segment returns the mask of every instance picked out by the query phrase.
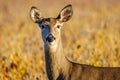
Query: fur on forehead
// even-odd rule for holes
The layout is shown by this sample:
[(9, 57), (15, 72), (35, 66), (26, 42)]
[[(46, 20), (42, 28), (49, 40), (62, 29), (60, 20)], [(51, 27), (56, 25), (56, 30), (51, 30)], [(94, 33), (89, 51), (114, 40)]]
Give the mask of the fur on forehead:
[(56, 19), (54, 18), (45, 18), (41, 19), (39, 23), (41, 24), (42, 23), (49, 23), (55, 25), (56, 23)]

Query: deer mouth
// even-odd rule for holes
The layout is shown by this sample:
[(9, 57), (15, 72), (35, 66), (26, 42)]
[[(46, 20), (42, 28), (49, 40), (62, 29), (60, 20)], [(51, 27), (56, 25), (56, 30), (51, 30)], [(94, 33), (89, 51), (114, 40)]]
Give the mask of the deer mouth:
[(47, 41), (49, 45), (55, 45), (56, 40), (55, 42), (55, 40), (51, 42)]

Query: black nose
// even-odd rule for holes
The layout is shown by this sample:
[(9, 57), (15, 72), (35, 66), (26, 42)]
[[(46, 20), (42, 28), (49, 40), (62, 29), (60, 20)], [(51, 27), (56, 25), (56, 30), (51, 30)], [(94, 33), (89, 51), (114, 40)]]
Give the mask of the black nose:
[(46, 41), (51, 42), (52, 42), (56, 39), (55, 38), (52, 34), (49, 34), (46, 39)]

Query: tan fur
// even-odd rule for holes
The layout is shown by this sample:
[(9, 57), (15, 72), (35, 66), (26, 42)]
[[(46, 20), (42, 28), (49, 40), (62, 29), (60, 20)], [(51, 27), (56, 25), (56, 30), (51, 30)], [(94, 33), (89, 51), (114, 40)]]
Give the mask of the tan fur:
[[(42, 18), (39, 12), (39, 11), (36, 7), (32, 7), (30, 13), (32, 18), (31, 19), (38, 24), (39, 24), (40, 29), (41, 27), (42, 38), (44, 42), (45, 59), (46, 63), (46, 67), (47, 75), (49, 80), (120, 80), (120, 68), (101, 67), (96, 67), (88, 65), (75, 63), (75, 62), (70, 61), (64, 56), (63, 51), (62, 43), (61, 38), (61, 27), (63, 24), (63, 23), (68, 21), (71, 17), (73, 13), (71, 5), (67, 5), (61, 10), (57, 18)], [(52, 36), (52, 40), (53, 38), (55, 39), (51, 42), (54, 42), (51, 46), (50, 42), (46, 41), (46, 37), (49, 36), (50, 33)]]

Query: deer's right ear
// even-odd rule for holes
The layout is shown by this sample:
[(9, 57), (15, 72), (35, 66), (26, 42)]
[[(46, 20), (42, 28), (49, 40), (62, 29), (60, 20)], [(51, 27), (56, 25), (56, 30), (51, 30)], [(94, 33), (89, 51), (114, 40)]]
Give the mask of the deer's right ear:
[(36, 23), (40, 21), (41, 19), (41, 13), (40, 13), (38, 8), (37, 10), (37, 8), (33, 6), (32, 8), (31, 6), (30, 15), (31, 19)]

